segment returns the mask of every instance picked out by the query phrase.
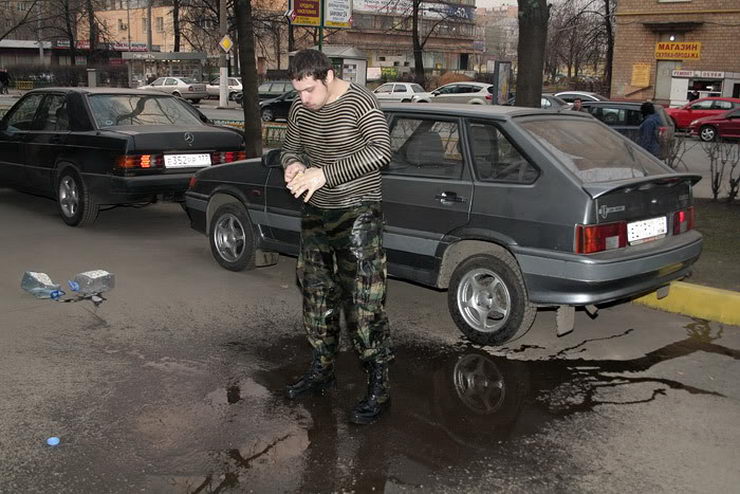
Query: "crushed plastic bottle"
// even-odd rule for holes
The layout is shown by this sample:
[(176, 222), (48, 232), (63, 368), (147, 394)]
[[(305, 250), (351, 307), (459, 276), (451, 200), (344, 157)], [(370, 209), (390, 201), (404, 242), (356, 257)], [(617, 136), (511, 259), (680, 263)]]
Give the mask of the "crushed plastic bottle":
[(68, 281), (68, 284), (73, 291), (77, 292), (81, 295), (96, 295), (113, 289), (115, 285), (115, 278), (113, 274), (103, 270), (94, 270), (76, 274), (72, 280)]
[(46, 442), (50, 446), (56, 446), (60, 444), (60, 438), (55, 436), (51, 436), (53, 437), (49, 437)]
[(21, 283), (22, 289), (40, 299), (49, 299), (56, 300), (63, 296), (64, 292), (60, 288), (60, 284), (55, 284), (47, 274), (38, 272), (25, 271)]

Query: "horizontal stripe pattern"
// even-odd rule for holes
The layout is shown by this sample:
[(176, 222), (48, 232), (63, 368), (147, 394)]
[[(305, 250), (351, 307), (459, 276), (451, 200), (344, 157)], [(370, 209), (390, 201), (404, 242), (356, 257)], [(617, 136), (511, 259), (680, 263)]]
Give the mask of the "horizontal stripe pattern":
[(356, 206), (363, 202), (382, 200), (380, 169), (388, 163), (391, 157), (390, 140), (387, 122), (374, 96), (363, 87), (351, 83), (348, 90), (334, 102), (327, 104), (318, 111), (310, 111), (301, 104), (300, 98), (296, 98), (289, 114), (289, 124), (282, 150), (282, 163), (284, 167), (298, 160), (309, 167), (322, 167), (328, 183), (314, 194), (308, 203), (320, 208), (335, 209)]

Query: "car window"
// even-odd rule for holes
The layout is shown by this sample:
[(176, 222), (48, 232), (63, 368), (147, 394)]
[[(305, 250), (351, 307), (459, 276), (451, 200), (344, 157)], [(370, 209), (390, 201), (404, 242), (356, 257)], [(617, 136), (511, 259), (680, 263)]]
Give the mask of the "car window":
[(648, 153), (621, 135), (592, 121), (580, 119), (531, 118), (522, 121), (521, 126), (527, 131), (570, 171), (584, 183), (600, 182), (642, 177), (668, 173), (666, 169)]
[(271, 93), (282, 93), (286, 91), (285, 84), (286, 83), (273, 83), (270, 90)]
[(431, 119), (422, 119), (406, 117), (400, 117), (393, 120), (391, 131), (391, 142), (392, 156), (391, 161), (383, 173), (390, 175), (405, 175), (432, 178), (460, 179), (463, 171), (463, 161), (459, 146), (458, 122), (442, 121)]
[(6, 119), (8, 130), (31, 130), (36, 111), (43, 97), (43, 94), (33, 94), (22, 100), (17, 107), (13, 110), (11, 115)]
[(713, 102), (712, 100), (706, 100), (696, 103), (692, 104), (690, 108), (693, 110), (704, 110), (711, 109)]
[(196, 115), (185, 107), (186, 104), (173, 97), (166, 96), (122, 94), (95, 94), (88, 97), (91, 110), (94, 118), (99, 128), (133, 125), (203, 125)]
[(383, 84), (374, 91), (377, 93), (390, 93), (394, 85), (390, 84)]
[(417, 93), (421, 93), (425, 92), (423, 88), (418, 84), (413, 84), (410, 86), (413, 92)]
[(164, 85), (167, 86), (177, 85), (177, 81), (173, 78), (167, 78), (165, 81)]
[(218, 78), (214, 79), (209, 83), (212, 85), (219, 85), (220, 83), (220, 79)]
[(729, 110), (733, 108), (732, 102), (720, 100), (716, 100), (713, 102), (712, 109), (727, 110)]
[(437, 89), (436, 91), (438, 91), (440, 95), (441, 94), (450, 94), (456, 92), (457, 85), (453, 84), (445, 86), (443, 86)]
[(239, 84), (239, 83), (238, 79), (234, 78), (230, 78), (229, 81), (229, 85), (234, 86), (238, 86)]
[(538, 170), (528, 161), (523, 156), (505, 135), (493, 124), (482, 122), (471, 122), (469, 126), (470, 142), (476, 174), (481, 181), (490, 182), (509, 182), (526, 184), (534, 181), (538, 175)]
[(69, 118), (64, 95), (58, 94), (48, 94), (41, 104), (32, 128), (33, 130), (50, 131), (70, 131)]
[(541, 100), (541, 108), (546, 109), (550, 108), (552, 105), (550, 101), (546, 98), (542, 97)]
[(407, 92), (405, 85), (397, 84), (394, 87), (393, 92), (398, 93), (403, 93)]
[(270, 89), (271, 84), (269, 83), (262, 83), (258, 88), (258, 92), (265, 93), (269, 91)]
[(186, 84), (198, 84), (198, 81), (193, 78), (187, 77), (183, 77), (179, 80)]
[(150, 84), (153, 86), (161, 86), (164, 84), (165, 78), (159, 78), (157, 79)]
[(570, 103), (574, 102), (575, 98), (578, 97), (580, 98), (580, 96), (571, 94), (572, 93), (563, 93), (558, 95), (558, 97), (565, 101)]

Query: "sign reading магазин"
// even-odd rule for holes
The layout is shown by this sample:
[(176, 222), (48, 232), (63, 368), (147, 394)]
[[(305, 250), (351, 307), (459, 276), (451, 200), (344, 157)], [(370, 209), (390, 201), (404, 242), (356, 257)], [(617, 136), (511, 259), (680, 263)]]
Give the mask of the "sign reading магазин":
[(655, 59), (672, 60), (699, 60), (701, 51), (701, 42), (657, 42), (655, 50)]
[[(353, 10), (356, 12), (403, 16), (410, 15), (413, 9), (413, 0), (353, 0)], [(422, 17), (431, 18), (448, 18), (458, 20), (474, 20), (475, 14), (475, 7), (462, 5), (454, 5), (442, 3), (430, 2), (422, 2), (420, 7)]]

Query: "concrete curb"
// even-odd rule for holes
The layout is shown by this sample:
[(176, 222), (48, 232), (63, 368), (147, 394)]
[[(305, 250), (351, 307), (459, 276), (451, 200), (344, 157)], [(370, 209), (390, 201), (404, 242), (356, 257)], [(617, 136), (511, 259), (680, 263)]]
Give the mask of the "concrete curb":
[(740, 325), (740, 292), (730, 291), (683, 282), (677, 281), (671, 283), (669, 296), (658, 300), (655, 292), (634, 300), (638, 304), (670, 312), (679, 313), (693, 317), (715, 321), (731, 325)]

